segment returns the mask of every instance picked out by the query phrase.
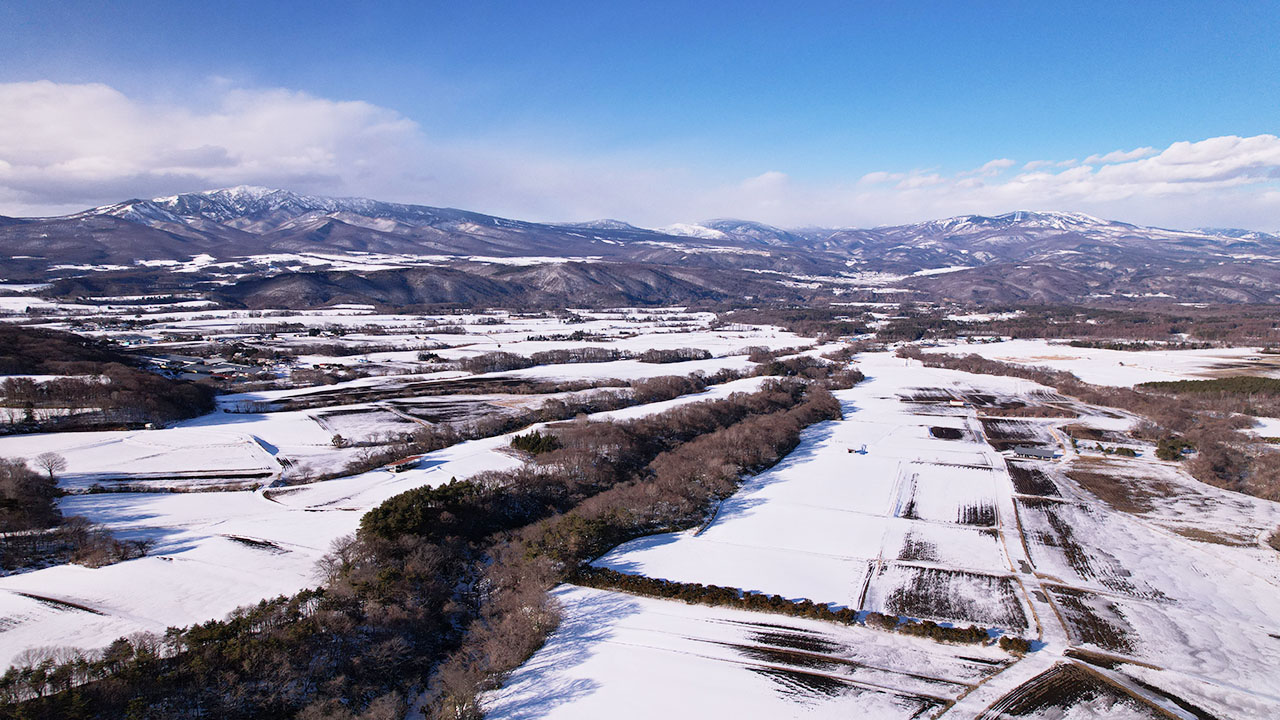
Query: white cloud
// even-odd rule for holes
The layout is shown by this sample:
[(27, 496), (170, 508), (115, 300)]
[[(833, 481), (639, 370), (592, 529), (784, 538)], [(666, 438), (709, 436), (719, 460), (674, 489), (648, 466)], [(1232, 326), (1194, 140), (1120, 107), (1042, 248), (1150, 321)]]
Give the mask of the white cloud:
[(247, 182), (328, 191), (343, 191), (363, 168), (386, 166), (403, 172), (405, 152), (412, 154), (421, 141), (416, 124), (393, 111), (362, 102), (337, 102), (290, 91), (232, 89), (222, 93), (217, 108), (201, 113), (182, 107), (142, 104), (103, 84), (71, 85), (43, 82), (0, 84), (0, 160), (0, 186), (7, 195), (34, 207), (78, 207), (136, 196)]
[(876, 171), (865, 174), (857, 181), (861, 184), (871, 185), (897, 181), (907, 176), (903, 173), (893, 173), (886, 171)]
[(940, 185), (946, 183), (946, 178), (937, 173), (930, 173), (926, 174), (914, 174), (897, 183), (896, 187), (899, 189), (912, 189)]
[(999, 174), (1016, 163), (1011, 159), (1003, 158), (992, 160), (973, 170), (961, 173), (960, 176), (992, 177)]
[(206, 109), (140, 101), (103, 84), (0, 83), (0, 215), (56, 214), (120, 200), (245, 183), (275, 186), (301, 191), (453, 206), (529, 219), (564, 220), (615, 217), (650, 226), (734, 215), (781, 225), (875, 225), (967, 213), (995, 213), (1018, 209), (1062, 209), (1163, 226), (1229, 225), (1274, 230), (1280, 225), (1280, 138), (1227, 136), (1094, 155), (1083, 161), (1031, 161), (1014, 170), (1013, 160), (999, 157), (968, 171), (950, 174), (933, 169), (893, 169), (867, 173), (844, 182), (813, 183), (785, 167), (747, 178), (725, 179), (713, 168), (691, 168), (640, 148), (630, 154), (579, 156), (553, 154), (497, 137), (440, 143), (414, 121), (393, 110), (358, 101), (337, 101), (288, 90), (238, 88), (224, 80), (212, 79), (207, 93), (214, 100)]
[(1087, 165), (1121, 163), (1147, 157), (1158, 152), (1155, 148), (1147, 147), (1143, 147), (1128, 151), (1117, 150), (1101, 155), (1091, 155), (1082, 162)]
[(743, 181), (742, 185), (743, 189), (748, 191), (759, 190), (774, 190), (784, 186), (789, 182), (789, 175), (778, 171), (768, 171), (758, 176), (753, 177)]

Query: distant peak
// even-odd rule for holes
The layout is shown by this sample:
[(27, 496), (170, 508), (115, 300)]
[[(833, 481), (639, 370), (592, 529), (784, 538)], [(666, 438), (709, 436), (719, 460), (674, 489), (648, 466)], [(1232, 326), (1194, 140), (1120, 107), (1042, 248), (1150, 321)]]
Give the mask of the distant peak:
[(696, 224), (682, 223), (677, 223), (670, 225), (654, 228), (654, 231), (668, 235), (705, 239), (711, 239), (718, 240), (727, 239), (728, 235), (722, 231)]
[(634, 226), (621, 220), (607, 218), (581, 222), (569, 223), (565, 224), (570, 227), (574, 227), (603, 230), (633, 230), (638, 229)]
[(225, 197), (248, 198), (261, 198), (269, 195), (278, 194), (292, 195), (293, 193), (281, 189), (252, 185), (238, 185), (228, 187), (205, 190), (153, 198), (152, 202), (165, 204), (172, 203), (186, 197)]

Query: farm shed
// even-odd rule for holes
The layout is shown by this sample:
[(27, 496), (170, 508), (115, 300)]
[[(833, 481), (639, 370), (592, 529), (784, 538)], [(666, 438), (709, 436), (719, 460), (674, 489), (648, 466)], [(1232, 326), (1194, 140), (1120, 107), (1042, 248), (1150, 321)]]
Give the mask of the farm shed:
[(1019, 445), (1013, 448), (1013, 452), (1020, 457), (1045, 460), (1052, 460), (1055, 456), (1055, 452), (1051, 449)]

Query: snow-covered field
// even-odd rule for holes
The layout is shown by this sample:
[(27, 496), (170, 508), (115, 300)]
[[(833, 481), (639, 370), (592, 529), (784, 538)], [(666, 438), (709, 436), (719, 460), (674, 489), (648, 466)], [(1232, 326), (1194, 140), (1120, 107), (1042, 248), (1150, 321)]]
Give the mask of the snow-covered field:
[[(315, 565), (335, 539), (355, 530), (364, 512), (399, 492), (485, 471), (512, 468), (520, 461), (505, 451), (511, 435), (466, 442), (425, 456), (417, 468), (399, 474), (380, 470), (302, 486), (266, 489), (282, 474), (281, 459), (324, 472), (347, 463), (360, 449), (333, 447), (334, 432), (368, 436), (418, 425), (377, 402), (278, 412), (216, 412), (163, 429), (0, 436), (0, 457), (26, 457), (50, 451), (64, 455), (68, 464), (58, 481), (70, 491), (117, 483), (189, 490), (238, 483), (252, 489), (216, 492), (76, 494), (61, 499), (63, 515), (82, 515), (109, 528), (120, 539), (151, 539), (155, 544), (146, 557), (95, 569), (67, 565), (0, 577), (0, 663), (8, 664), (20, 651), (33, 646), (103, 647), (119, 636), (222, 617), (238, 606), (316, 585)], [(473, 327), (502, 340), (502, 349), (525, 353), (587, 344), (573, 341), (523, 341), (527, 336), (571, 332), (586, 325), (594, 332), (627, 332), (626, 348), (704, 346), (722, 357), (688, 363), (648, 364), (632, 361), (538, 367), (504, 375), (535, 378), (638, 378), (747, 367), (745, 356), (728, 354), (748, 345), (799, 346), (808, 341), (768, 327), (709, 332), (695, 328), (712, 316), (668, 312), (636, 314), (624, 311), (580, 324), (543, 319)], [(475, 376), (454, 372), (362, 378), (338, 385), (222, 396), (219, 407), (232, 410), (317, 392), (386, 387), (409, 382)], [(607, 413), (601, 417), (628, 418), (755, 388), (761, 379), (747, 378), (669, 401)], [(550, 395), (476, 396), (504, 404), (537, 404)], [(370, 320), (358, 308), (297, 317)], [(474, 344), (476, 336), (445, 335), (452, 341)], [(383, 316), (386, 324), (409, 322), (409, 316)], [(663, 327), (671, 316), (693, 329)], [(458, 401), (457, 395), (420, 401)], [(494, 350), (496, 341), (471, 352)], [(195, 323), (230, 322), (225, 320), (190, 320)], [(477, 322), (481, 315), (457, 318)]]
[(1218, 348), (1197, 350), (1147, 351), (1127, 351), (1072, 347), (1064, 342), (1033, 339), (1020, 339), (989, 343), (947, 343), (937, 347), (923, 348), (925, 352), (938, 352), (958, 354), (975, 354), (993, 360), (1072, 372), (1086, 382), (1097, 384), (1128, 387), (1142, 382), (1209, 378), (1229, 374), (1250, 374), (1280, 377), (1280, 356), (1260, 354), (1257, 348)]
[[(960, 561), (951, 567), (983, 576), (1009, 574), (1013, 569), (1003, 547), (989, 528), (961, 522), (963, 508), (995, 505), (996, 483), (1004, 461), (969, 431), (965, 441), (932, 438), (931, 426), (965, 427), (971, 422), (961, 417), (910, 414), (897, 396), (930, 379), (891, 365), (904, 361), (879, 355), (875, 381), (836, 394), (846, 409), (846, 420), (819, 424), (804, 432), (802, 445), (774, 468), (747, 481), (739, 493), (722, 503), (712, 523), (697, 531), (643, 538), (623, 545), (601, 558), (598, 565), (679, 581), (712, 583), (869, 610), (885, 610), (886, 601), (909, 580), (907, 572), (883, 570), (901, 561), (934, 564), (944, 555)], [(1031, 384), (1004, 380), (1006, 393)], [(945, 374), (926, 370), (921, 374), (938, 376), (946, 383)]]
[[(1059, 427), (1074, 422), (1123, 434), (1135, 419), (1082, 406), (1025, 380), (927, 368), (885, 352), (859, 357), (867, 382), (837, 393), (846, 418), (806, 429), (800, 446), (774, 468), (747, 479), (702, 528), (633, 540), (597, 559), (600, 566), (673, 580), (716, 584), (948, 624), (976, 625), (1037, 641), (1024, 659), (990, 646), (950, 645), (878, 630), (563, 586), (555, 590), (565, 621), (542, 649), (485, 700), (491, 717), (973, 717), (1032, 694), (1031, 718), (1158, 717), (1157, 706), (1175, 716), (1280, 717), (1280, 557), (1264, 540), (1280, 523), (1280, 505), (1204, 486), (1147, 453), (1133, 460), (1073, 451)], [(303, 464), (319, 472), (341, 467), (361, 450), (333, 446), (334, 433), (360, 441), (417, 428), (433, 403), (484, 413), (535, 405), (548, 396), (482, 392), (414, 398), (361, 396), (364, 391), (405, 389), (430, 381), (494, 379), (434, 369), (416, 357), (426, 347), (448, 361), (500, 350), (523, 354), (569, 348), (703, 348), (712, 359), (669, 364), (621, 361), (539, 366), (497, 375), (526, 380), (623, 380), (750, 367), (744, 347), (805, 348), (813, 341), (771, 327), (709, 327), (714, 316), (671, 309), (573, 313), (564, 317), (481, 314), (442, 316), (376, 315), (366, 306), (263, 315), (232, 311), (154, 310), (162, 321), (133, 333), (171, 353), (165, 334), (197, 333), (222, 339), (259, 337), (270, 323), (299, 323), (276, 341), (304, 350), (308, 344), (362, 343), (397, 348), (347, 356), (303, 354), (298, 365), (337, 364), (393, 372), (323, 386), (246, 392), (220, 397), (220, 411), (164, 429), (0, 436), (0, 457), (30, 457), (53, 450), (68, 460), (59, 481), (70, 491), (123, 480), (189, 490), (241, 481), (247, 489), (215, 492), (71, 494), (60, 501), (64, 515), (84, 515), (125, 539), (152, 539), (148, 556), (96, 569), (67, 565), (0, 577), (0, 661), (34, 646), (102, 647), (119, 636), (221, 617), (238, 606), (317, 584), (316, 563), (335, 539), (355, 530), (364, 512), (401, 491), (518, 465), (507, 435), (472, 441), (431, 453), (406, 473), (378, 470), (307, 485), (267, 488)], [(1023, 340), (933, 348), (1067, 370), (1090, 382), (1118, 385), (1273, 368), (1249, 349), (1120, 353)], [(1044, 472), (1039, 481), (1013, 480), (993, 433), (1019, 430), (1033, 442), (1057, 448), (1059, 459), (1021, 465)], [(981, 421), (986, 396), (1076, 408), (1083, 417)], [(757, 387), (759, 377), (712, 386), (704, 393), (598, 415), (625, 419)], [(1120, 479), (1137, 500), (1111, 505), (1072, 477), (1080, 469)], [(1096, 679), (1097, 688), (1067, 701), (1042, 691), (1065, 677)]]
[(489, 718), (790, 718), (905, 718), (930, 716), (1002, 668), (1009, 658), (999, 650), (949, 646), (862, 629), (635, 597), (619, 593), (565, 586), (554, 593), (564, 609), (565, 621), (544, 648), (512, 675), (504, 688), (488, 699)]
[(67, 468), (60, 476), (60, 485), (69, 489), (82, 489), (95, 483), (109, 484), (114, 480), (159, 480), (158, 484), (187, 486), (238, 478), (265, 478), (279, 473), (279, 467), (268, 452), (253, 435), (233, 426), (215, 429), (195, 426), (158, 431), (115, 431), (41, 434), (0, 437), (0, 457), (33, 456), (46, 452), (57, 452), (67, 460)]
[[(976, 717), (1002, 698), (1031, 697), (1029, 717), (1190, 717), (1187, 706), (1216, 717), (1274, 717), (1280, 714), (1280, 644), (1275, 637), (1280, 618), (1280, 557), (1260, 541), (1280, 520), (1280, 505), (1202, 486), (1167, 462), (1113, 459), (1119, 472), (1149, 476), (1148, 484), (1168, 494), (1147, 513), (1120, 512), (1066, 477), (1068, 467), (1098, 468), (1099, 459), (1080, 459), (1064, 445), (1062, 460), (1041, 464), (1058, 489), (1051, 497), (1022, 495), (1010, 480), (1003, 456), (986, 443), (972, 408), (902, 402), (920, 388), (945, 388), (960, 396), (975, 390), (1006, 398), (1044, 389), (1024, 381), (920, 367), (882, 353), (861, 358), (868, 382), (839, 394), (847, 418), (811, 427), (796, 450), (775, 468), (747, 480), (704, 528), (634, 540), (604, 555), (596, 563), (623, 572), (682, 581), (726, 585), (853, 608), (997, 628), (1037, 639), (1036, 650), (1022, 659), (993, 650), (932, 644), (933, 651), (974, 658), (988, 652), (1008, 663), (962, 681), (915, 654), (931, 643), (889, 633), (817, 623), (811, 629), (835, 639), (827, 654), (863, 647), (880, 669), (906, 657), (916, 673), (975, 685), (959, 694), (929, 688), (937, 706), (922, 707), (906, 697), (921, 690), (910, 680), (881, 674), (877, 691), (849, 682), (828, 658), (802, 668), (742, 640), (737, 622), (794, 627), (798, 620), (564, 586), (556, 591), (565, 611), (564, 627), (487, 702), (491, 718), (649, 717), (707, 712), (752, 717)], [(1054, 689), (1073, 673), (1099, 680), (1073, 697)], [(1109, 669), (1080, 663), (1091, 652), (1116, 656)], [(931, 427), (960, 429), (959, 440), (938, 439)], [(1122, 428), (1128, 423), (1100, 417), (1085, 420)]]

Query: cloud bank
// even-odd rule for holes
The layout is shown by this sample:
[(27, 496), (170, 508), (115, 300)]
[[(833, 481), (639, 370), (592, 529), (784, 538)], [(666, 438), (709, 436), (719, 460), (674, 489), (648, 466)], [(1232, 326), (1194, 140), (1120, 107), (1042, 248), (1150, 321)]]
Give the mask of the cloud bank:
[(1280, 139), (1273, 135), (1227, 136), (1174, 143), (1166, 148), (1102, 149), (1082, 160), (996, 158), (962, 172), (893, 169), (864, 173), (843, 183), (812, 183), (776, 167), (737, 182), (724, 182), (713, 168), (690, 167), (674, 157), (661, 162), (640, 155), (568, 156), (492, 138), (439, 142), (417, 123), (394, 110), (359, 101), (335, 101), (291, 90), (221, 87), (208, 107), (143, 102), (106, 85), (39, 82), (0, 84), (0, 215), (60, 214), (133, 197), (147, 197), (239, 184), (261, 184), (305, 192), (445, 205), (535, 220), (579, 220), (610, 216), (649, 226), (714, 217), (742, 217), (782, 225), (878, 225), (968, 213), (995, 213), (1018, 209), (1078, 210), (1110, 218), (1169, 227), (1226, 226), (1280, 230)]

